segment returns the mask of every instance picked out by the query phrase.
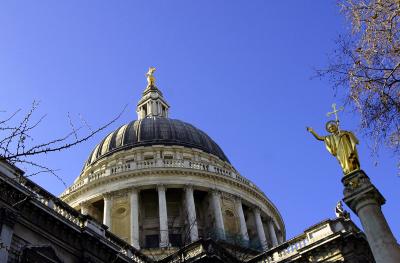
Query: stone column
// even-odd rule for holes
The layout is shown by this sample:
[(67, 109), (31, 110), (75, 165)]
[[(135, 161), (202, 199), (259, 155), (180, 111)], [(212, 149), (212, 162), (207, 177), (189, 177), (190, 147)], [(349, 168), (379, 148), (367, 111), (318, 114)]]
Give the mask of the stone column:
[(368, 177), (364, 172), (360, 170), (347, 175), (343, 177), (342, 181), (344, 185), (344, 201), (360, 219), (369, 244), (376, 262), (377, 263), (391, 263), (400, 262), (400, 249), (393, 235), (381, 210), (381, 206), (385, 203), (385, 200), (378, 190), (370, 181)]
[(13, 233), (13, 229), (16, 222), (17, 217), (16, 213), (6, 208), (2, 208), (1, 210), (0, 208), (0, 225), (1, 229), (0, 236), (0, 240), (2, 244), (2, 248), (0, 250), (0, 262), (7, 262), (8, 258), (9, 250), (11, 245)]
[(105, 194), (104, 194), (103, 198), (104, 200), (104, 204), (103, 219), (103, 224), (109, 227), (109, 230), (111, 230), (112, 219), (111, 215), (112, 211), (112, 195), (109, 193)]
[(226, 239), (222, 212), (221, 208), (220, 193), (219, 191), (212, 191), (211, 199), (212, 209), (214, 214), (216, 231), (217, 231), (218, 235), (218, 238), (226, 240), (224, 239)]
[(186, 209), (188, 217), (187, 219), (188, 221), (188, 228), (190, 235), (190, 241), (193, 242), (197, 240), (198, 240), (198, 231), (196, 213), (194, 198), (193, 193), (193, 188), (191, 185), (187, 185), (185, 189), (185, 197)]
[(168, 247), (169, 245), (168, 221), (167, 210), (166, 195), (165, 191), (165, 186), (161, 185), (158, 185), (157, 190), (158, 188), (159, 208), (159, 215), (160, 235), (160, 247)]
[(90, 205), (92, 205), (88, 202), (81, 202), (80, 205), (81, 214), (86, 215), (90, 214), (89, 213)]
[(137, 189), (133, 188), (130, 193), (130, 235), (131, 245), (137, 249), (140, 249), (139, 240), (139, 206), (138, 193)]
[(253, 210), (253, 212), (255, 220), (256, 228), (259, 240), (263, 250), (266, 250), (267, 246), (267, 242), (264, 230), (260, 212), (262, 211), (257, 207), (256, 206)]
[(236, 211), (238, 215), (239, 219), (240, 227), (240, 232), (242, 239), (246, 242), (250, 241), (249, 240), (248, 232), (244, 214), (243, 209), (242, 202), (240, 198), (238, 196), (235, 200)]
[(270, 236), (272, 243), (272, 247), (274, 247), (278, 245), (279, 244), (278, 241), (274, 225), (273, 219), (271, 217), (268, 221), (269, 236)]

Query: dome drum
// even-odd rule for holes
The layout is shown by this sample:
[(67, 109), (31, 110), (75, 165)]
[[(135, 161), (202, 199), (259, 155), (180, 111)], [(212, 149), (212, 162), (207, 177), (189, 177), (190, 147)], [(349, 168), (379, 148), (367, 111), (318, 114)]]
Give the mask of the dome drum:
[[(276, 211), (271, 211), (270, 207), (239, 191), (233, 191), (222, 185), (216, 189), (211, 187), (204, 182), (192, 180), (192, 184), (181, 184), (183, 176), (172, 181), (168, 178), (163, 181), (158, 179), (159, 175), (147, 175), (142, 177), (143, 181), (138, 180), (134, 183), (124, 183), (129, 187), (123, 188), (114, 185), (108, 184), (107, 191), (102, 193), (97, 190), (90, 190), (79, 199), (77, 209), (81, 209), (81, 213), (88, 213), (98, 220), (109, 226), (110, 230), (136, 247), (143, 249), (168, 246), (179, 247), (201, 238), (211, 237), (215, 239), (222, 239), (228, 242), (237, 242), (237, 240), (245, 240), (242, 245), (257, 250), (263, 250), (262, 243), (269, 248), (276, 244), (272, 242), (283, 242), (285, 235), (282, 222), (276, 216)], [(137, 218), (138, 223), (141, 227), (133, 235), (132, 215)], [(190, 221), (189, 210), (195, 211), (194, 220)], [(194, 223), (198, 229), (195, 234), (191, 233), (191, 227)], [(167, 238), (162, 242), (163, 231), (168, 233)], [(262, 226), (261, 230), (255, 217), (258, 216)], [(187, 195), (188, 190), (193, 198), (191, 203)], [(160, 229), (163, 222), (167, 226), (164, 230)], [(214, 206), (214, 202), (218, 202), (218, 206)], [(135, 185), (134, 189), (128, 185)], [(160, 207), (164, 204), (164, 210)], [(218, 224), (218, 218), (222, 221)], [(136, 210), (136, 214), (131, 213)], [(96, 192), (96, 195), (90, 195)]]
[[(63, 193), (62, 198), (77, 209), (90, 211), (90, 214), (102, 222), (109, 225), (112, 231), (133, 244), (132, 238), (126, 233), (130, 233), (132, 204), (130, 194), (133, 188), (137, 193), (138, 221), (140, 226), (146, 230), (138, 230), (136, 246), (143, 248), (163, 245), (160, 240), (161, 236), (158, 231), (160, 222), (153, 218), (148, 219), (141, 214), (147, 203), (159, 204), (158, 196), (158, 186), (163, 185), (166, 189), (165, 193), (167, 222), (171, 221), (169, 214), (176, 214), (175, 208), (171, 208), (171, 198), (180, 191), (180, 201), (173, 201), (181, 208), (178, 218), (174, 222), (170, 232), (174, 233), (186, 226), (188, 206), (184, 197), (185, 189), (190, 185), (193, 190), (194, 206), (197, 213), (201, 215), (208, 211), (216, 208), (211, 208), (212, 193), (216, 191), (220, 194), (220, 206), (222, 222), (218, 227), (215, 221), (212, 226), (205, 224), (199, 219), (198, 235), (206, 237), (204, 233), (212, 232), (212, 235), (220, 235), (220, 226), (227, 227), (225, 238), (239, 237), (248, 230), (240, 231), (240, 210), (237, 205), (238, 199), (243, 204), (243, 217), (247, 218), (247, 223), (241, 228), (250, 230), (248, 245), (256, 248), (263, 235), (267, 246), (272, 246), (271, 231), (268, 224), (273, 224), (273, 230), (276, 236), (276, 242), (283, 242), (285, 234), (284, 225), (280, 215), (276, 208), (258, 188), (247, 179), (243, 177), (228, 163), (223, 161), (217, 157), (197, 149), (175, 146), (153, 145), (154, 146), (132, 148), (126, 151), (121, 151), (99, 160), (86, 168), (73, 186)], [(263, 225), (262, 230), (257, 230), (254, 212), (254, 208), (259, 208), (259, 224)], [(167, 238), (173, 239), (171, 246), (186, 241), (175, 234)], [(105, 212), (105, 204), (109, 204), (110, 213)], [(205, 195), (206, 199), (198, 200), (197, 195)], [(124, 226), (123, 228), (114, 227), (113, 224)], [(105, 220), (106, 214), (110, 214), (109, 220)], [(205, 210), (200, 210), (206, 205), (210, 207)], [(107, 202), (105, 197), (111, 197), (111, 201)], [(157, 236), (158, 241), (150, 241)], [(151, 192), (150, 197), (145, 194)], [(117, 212), (124, 210), (124, 214)], [(265, 233), (259, 237), (260, 232)], [(209, 217), (215, 218), (216, 214)]]

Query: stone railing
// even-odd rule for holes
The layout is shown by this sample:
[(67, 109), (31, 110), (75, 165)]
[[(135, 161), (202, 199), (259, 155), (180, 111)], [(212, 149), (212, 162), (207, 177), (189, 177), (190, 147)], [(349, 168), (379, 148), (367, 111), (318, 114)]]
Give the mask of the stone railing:
[(269, 250), (258, 256), (254, 259), (250, 260), (250, 262), (269, 263), (281, 262), (290, 257), (295, 257), (303, 247), (310, 246), (311, 245), (337, 232), (341, 232), (345, 231), (345, 227), (341, 224), (339, 220), (329, 220), (322, 222), (322, 223), (307, 230), (302, 234), (294, 238), (289, 240), (282, 244)]
[(115, 175), (123, 172), (141, 170), (159, 168), (176, 168), (191, 169), (205, 171), (228, 177), (232, 178), (239, 181), (244, 184), (256, 189), (261, 192), (255, 185), (248, 180), (237, 173), (231, 170), (215, 165), (208, 163), (197, 161), (177, 159), (151, 159), (153, 160), (133, 161), (128, 163), (111, 166), (91, 173), (87, 176), (78, 180), (78, 181), (64, 191), (61, 195), (61, 197), (73, 192), (79, 189), (88, 183), (111, 175)]
[(79, 212), (74, 209), (53, 195), (43, 189), (39, 187), (31, 181), (25, 178), (22, 178), (20, 185), (30, 192), (31, 197), (37, 200), (49, 209), (55, 212), (74, 224), (79, 227), (84, 227), (84, 220)]

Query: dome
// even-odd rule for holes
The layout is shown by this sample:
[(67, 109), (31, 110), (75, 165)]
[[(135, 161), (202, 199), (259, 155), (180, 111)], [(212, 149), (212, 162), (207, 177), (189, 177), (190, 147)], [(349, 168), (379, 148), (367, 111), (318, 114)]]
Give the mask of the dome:
[(150, 118), (146, 118), (133, 121), (128, 124), (122, 126), (104, 138), (95, 148), (90, 155), (85, 166), (91, 165), (98, 160), (115, 152), (141, 146), (162, 145), (175, 145), (199, 149), (207, 153), (213, 154), (222, 160), (229, 163), (229, 160), (219, 146), (204, 132), (190, 124), (179, 120), (162, 117), (154, 117)]
[(201, 239), (223, 240), (247, 249), (262, 250), (276, 246), (285, 240), (285, 226), (279, 211), (263, 192), (253, 183), (242, 175), (235, 169), (219, 146), (204, 132), (190, 124), (179, 120), (169, 118), (169, 106), (161, 92), (154, 84), (155, 79), (152, 75), (154, 68), (150, 68), (148, 74), (148, 84), (136, 108), (138, 120), (125, 124), (106, 136), (92, 151), (79, 177), (60, 195), (63, 201), (107, 226), (111, 232), (145, 253), (157, 253), (159, 259), (168, 256), (172, 250), (164, 248), (178, 248)]

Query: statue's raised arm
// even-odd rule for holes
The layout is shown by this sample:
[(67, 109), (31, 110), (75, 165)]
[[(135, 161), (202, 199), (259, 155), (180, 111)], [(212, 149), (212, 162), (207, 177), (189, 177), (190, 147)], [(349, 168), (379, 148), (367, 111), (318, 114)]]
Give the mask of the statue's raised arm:
[(340, 164), (345, 175), (360, 169), (360, 165), (357, 151), (356, 146), (359, 143), (358, 140), (352, 132), (339, 129), (338, 121), (332, 121), (327, 121), (326, 129), (330, 134), (324, 136), (320, 136), (311, 128), (307, 126), (307, 131), (309, 131), (317, 140), (324, 141), (325, 145), (327, 149), (332, 155), (336, 157)]
[(323, 136), (319, 136), (313, 129), (314, 128), (309, 127), (305, 127), (307, 128), (307, 132), (308, 130), (317, 140), (324, 141), (324, 137)]

